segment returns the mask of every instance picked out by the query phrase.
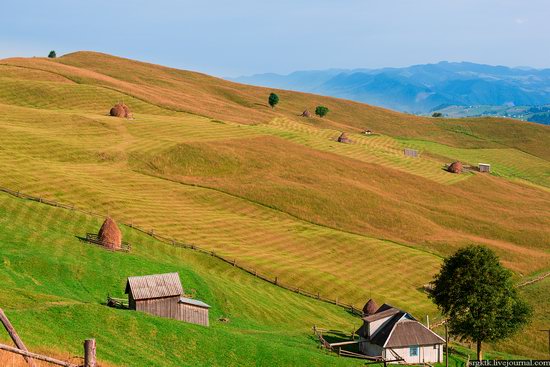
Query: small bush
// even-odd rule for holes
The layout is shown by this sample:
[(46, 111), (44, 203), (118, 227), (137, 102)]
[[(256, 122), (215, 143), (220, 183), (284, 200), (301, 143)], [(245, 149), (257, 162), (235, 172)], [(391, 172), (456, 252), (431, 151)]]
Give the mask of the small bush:
[(279, 96), (277, 94), (273, 93), (272, 93), (269, 95), (268, 102), (272, 109), (273, 108), (279, 103)]
[(323, 106), (317, 106), (315, 110), (315, 114), (322, 118), (328, 114), (329, 110), (327, 107)]
[(53, 50), (49, 52), (48, 57), (49, 58), (56, 58), (56, 52)]

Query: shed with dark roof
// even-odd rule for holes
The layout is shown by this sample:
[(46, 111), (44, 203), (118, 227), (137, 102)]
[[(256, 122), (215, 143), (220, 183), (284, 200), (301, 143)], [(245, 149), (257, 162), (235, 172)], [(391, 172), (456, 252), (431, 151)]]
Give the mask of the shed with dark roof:
[(159, 274), (128, 277), (125, 291), (128, 295), (130, 309), (141, 311), (154, 315), (162, 317), (170, 318), (206, 326), (209, 326), (208, 316), (210, 306), (203, 302), (194, 299), (182, 297), (183, 289), (178, 273), (168, 273), (164, 274)]

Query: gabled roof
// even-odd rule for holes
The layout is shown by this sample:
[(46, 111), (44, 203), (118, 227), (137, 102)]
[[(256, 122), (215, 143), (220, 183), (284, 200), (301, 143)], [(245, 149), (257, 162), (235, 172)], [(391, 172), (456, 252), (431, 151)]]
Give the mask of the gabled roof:
[(201, 301), (194, 299), (184, 297), (180, 297), (180, 298), (179, 302), (182, 303), (196, 306), (205, 308), (209, 308), (211, 307), (207, 304)]
[(379, 307), (377, 311), (373, 314), (362, 318), (363, 320), (367, 322), (371, 322), (379, 320), (396, 314), (402, 311), (394, 307), (384, 303), (383, 305)]
[(395, 323), (389, 336), (383, 346), (387, 348), (404, 347), (414, 345), (420, 346), (425, 345), (443, 344), (446, 341), (418, 321), (406, 319), (402, 319)]
[(183, 290), (178, 273), (168, 273), (166, 274), (160, 274), (141, 276), (128, 277), (125, 292), (127, 294), (131, 293), (135, 301), (136, 300), (168, 297), (175, 296), (180, 296), (183, 292)]

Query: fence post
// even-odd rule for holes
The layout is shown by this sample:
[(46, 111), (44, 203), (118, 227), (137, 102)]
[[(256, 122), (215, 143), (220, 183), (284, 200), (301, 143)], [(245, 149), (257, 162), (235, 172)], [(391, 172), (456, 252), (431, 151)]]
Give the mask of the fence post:
[(277, 285), (278, 283), (278, 277), (275, 277), (275, 281), (274, 284)]
[(96, 344), (95, 339), (86, 339), (84, 343), (84, 367), (96, 367)]
[[(4, 326), (6, 330), (18, 349), (28, 352), (28, 350), (23, 342), (20, 338), (15, 329), (1, 308), (0, 310), (0, 321)], [(32, 359), (24, 355), (24, 358), (30, 367), (34, 367), (35, 365)]]
[(236, 264), (236, 259), (234, 259), (232, 265), (235, 266)]
[(335, 305), (339, 306), (338, 305), (338, 297), (336, 297), (335, 300)]
[(321, 293), (317, 292), (317, 299), (320, 299), (320, 294)]

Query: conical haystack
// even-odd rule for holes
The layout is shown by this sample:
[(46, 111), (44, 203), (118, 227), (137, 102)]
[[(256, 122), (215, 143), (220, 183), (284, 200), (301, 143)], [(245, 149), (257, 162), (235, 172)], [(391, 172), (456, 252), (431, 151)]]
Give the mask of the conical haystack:
[(461, 162), (457, 161), (455, 162), (454, 162), (448, 167), (448, 171), (452, 173), (459, 174), (462, 172), (463, 168), (463, 166)]
[(106, 247), (114, 250), (121, 249), (122, 240), (122, 236), (121, 232), (116, 223), (111, 217), (107, 217), (104, 222), (100, 229), (98, 234), (98, 238), (102, 245)]
[(373, 299), (369, 299), (368, 301), (363, 308), (363, 313), (367, 316), (374, 314), (377, 310), (378, 309), (378, 305), (376, 303)]
[(341, 132), (343, 133), (338, 137), (338, 142), (343, 143), (351, 143), (351, 138), (350, 140), (345, 132)]
[(116, 105), (111, 108), (110, 113), (111, 116), (123, 118), (130, 118), (132, 117), (132, 113), (130, 111), (129, 107), (123, 103), (117, 103)]
[(306, 109), (306, 111), (305, 109), (301, 115), (301, 117), (305, 117), (307, 118), (311, 117), (311, 116), (310, 112)]

